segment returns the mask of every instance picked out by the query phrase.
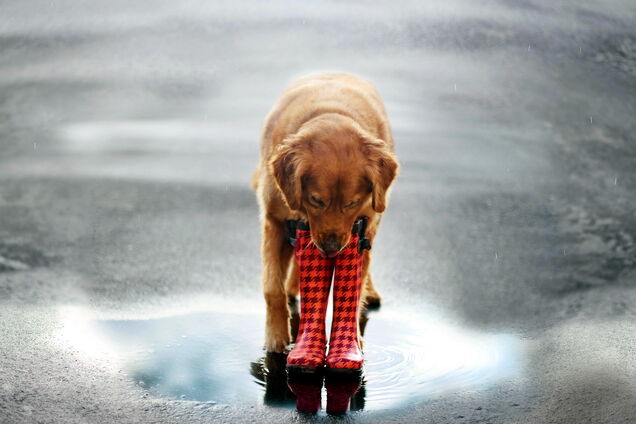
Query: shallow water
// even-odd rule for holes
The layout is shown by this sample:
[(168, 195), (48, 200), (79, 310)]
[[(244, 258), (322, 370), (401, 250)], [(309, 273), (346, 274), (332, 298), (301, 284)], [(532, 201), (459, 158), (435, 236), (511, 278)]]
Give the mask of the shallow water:
[[(152, 396), (194, 401), (217, 405), (244, 403), (294, 407), (294, 396), (287, 386), (284, 355), (264, 355), (262, 350), (263, 316), (255, 304), (231, 310), (222, 307), (137, 319), (97, 319), (88, 312), (72, 308), (64, 310), (64, 326), (60, 336), (63, 341), (88, 357), (106, 358)], [(515, 376), (520, 370), (519, 341), (510, 335), (480, 334), (453, 327), (432, 316), (408, 312), (393, 306), (369, 314), (365, 337), (365, 367), (362, 385), (351, 401), (351, 410), (373, 410), (397, 408), (445, 391), (484, 388), (502, 378)], [(209, 304), (223, 305), (223, 301)]]

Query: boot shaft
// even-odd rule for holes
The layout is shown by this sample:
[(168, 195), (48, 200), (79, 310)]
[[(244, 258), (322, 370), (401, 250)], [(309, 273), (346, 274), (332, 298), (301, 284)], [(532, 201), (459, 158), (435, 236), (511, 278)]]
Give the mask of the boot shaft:
[(326, 336), (325, 327), (326, 312), (329, 294), (335, 263), (334, 259), (324, 258), (312, 242), (309, 232), (298, 229), (296, 233), (295, 256), (299, 270), (299, 289), (301, 301), (299, 326), (294, 349), (289, 353), (287, 363), (289, 367), (302, 368), (302, 372), (312, 372), (311, 368), (318, 368), (323, 366), (325, 359)]
[(362, 262), (362, 254), (359, 249), (359, 243), (358, 234), (353, 234), (350, 242), (336, 258), (334, 278), (333, 313), (333, 319), (329, 343), (329, 351), (327, 359), (327, 367), (332, 368), (359, 370), (362, 366), (363, 361), (360, 347), (358, 322), (360, 306), (360, 299), (362, 284), (361, 278)]

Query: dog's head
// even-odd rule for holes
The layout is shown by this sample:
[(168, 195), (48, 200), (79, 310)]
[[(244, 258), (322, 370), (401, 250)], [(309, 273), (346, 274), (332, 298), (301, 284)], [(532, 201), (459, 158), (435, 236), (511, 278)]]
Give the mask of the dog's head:
[(398, 162), (386, 143), (370, 135), (352, 120), (338, 115), (328, 115), (313, 120), (304, 126), (295, 134), (286, 138), (275, 151), (269, 165), (272, 174), (289, 208), (306, 214), (310, 225), (313, 242), (326, 256), (333, 257), (349, 242), (353, 224), (358, 216), (368, 214), (371, 209), (379, 213), (385, 210), (387, 202), (387, 192), (397, 173)]

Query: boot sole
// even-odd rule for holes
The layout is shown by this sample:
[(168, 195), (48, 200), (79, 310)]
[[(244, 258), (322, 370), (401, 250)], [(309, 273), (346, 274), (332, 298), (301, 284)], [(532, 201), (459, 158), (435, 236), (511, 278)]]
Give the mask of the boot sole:
[(308, 379), (315, 378), (319, 378), (323, 376), (323, 367), (316, 367), (297, 365), (287, 365), (286, 368), (289, 378)]

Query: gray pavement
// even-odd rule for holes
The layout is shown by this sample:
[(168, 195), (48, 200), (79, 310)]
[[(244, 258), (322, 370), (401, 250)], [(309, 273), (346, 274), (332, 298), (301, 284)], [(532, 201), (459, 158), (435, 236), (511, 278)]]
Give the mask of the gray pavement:
[[(630, 1), (455, 1), (434, 5), (427, 2), (377, 3), (372, 7), (359, 2), (125, 2), (19, 1), (0, 4), (0, 423), (194, 422), (302, 422), (307, 421), (521, 423), (627, 423), (636, 421), (636, 118), (636, 7)], [(291, 79), (315, 70), (344, 70), (372, 79), (386, 102), (402, 167), (376, 244), (373, 272), (385, 304), (369, 318), (367, 396), (363, 408), (340, 419), (299, 415), (291, 406), (272, 406), (250, 374), (251, 360), (258, 361), (262, 336), (258, 209), (248, 183), (256, 163), (261, 122), (274, 100)], [(171, 369), (195, 375), (200, 368), (202, 379), (175, 387), (166, 383)], [(174, 338), (187, 340), (171, 351)], [(138, 370), (153, 374), (141, 382)]]

